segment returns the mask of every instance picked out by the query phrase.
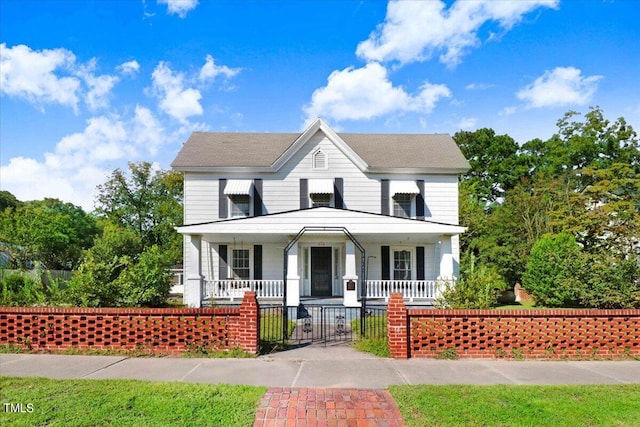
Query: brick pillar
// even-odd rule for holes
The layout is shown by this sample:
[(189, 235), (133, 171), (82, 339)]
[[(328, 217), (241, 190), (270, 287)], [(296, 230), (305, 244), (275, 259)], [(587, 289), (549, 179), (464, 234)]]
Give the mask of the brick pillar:
[(238, 343), (240, 348), (244, 351), (253, 354), (257, 354), (259, 350), (259, 318), (260, 314), (259, 305), (257, 300), (255, 291), (246, 291), (244, 295), (242, 303), (240, 307), (239, 332), (239, 336)]
[(396, 359), (406, 359), (410, 357), (409, 351), (408, 334), (408, 319), (407, 310), (401, 293), (391, 293), (388, 305), (387, 318), (388, 343), (392, 357)]

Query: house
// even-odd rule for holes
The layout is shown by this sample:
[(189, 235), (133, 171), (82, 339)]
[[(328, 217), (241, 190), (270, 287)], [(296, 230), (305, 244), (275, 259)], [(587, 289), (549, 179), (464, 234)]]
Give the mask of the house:
[(411, 301), (432, 301), (442, 280), (454, 280), (459, 270), (459, 236), (465, 229), (458, 224), (458, 176), (470, 166), (449, 135), (371, 134), (337, 133), (319, 118), (302, 133), (227, 133), (193, 132), (171, 165), (184, 173), (184, 225), (177, 230), (185, 236), (185, 277), (184, 302), (195, 308), (211, 300), (232, 300), (241, 298), (246, 290), (255, 290), (259, 298), (285, 299), (288, 306), (297, 306), (306, 297), (340, 297), (345, 306), (358, 306), (361, 298), (388, 298), (390, 292), (401, 292)]

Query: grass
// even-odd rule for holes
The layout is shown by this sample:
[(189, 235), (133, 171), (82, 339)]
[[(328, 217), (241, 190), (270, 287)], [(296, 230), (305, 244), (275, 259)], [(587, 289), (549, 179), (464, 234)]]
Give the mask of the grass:
[(538, 427), (607, 426), (640, 426), (640, 384), (622, 385), (531, 386), (390, 386), (389, 390), (403, 415), (407, 427), (458, 426), (534, 426)]
[[(284, 316), (281, 314), (275, 314), (278, 312), (270, 312), (272, 313), (262, 315), (260, 319), (260, 333), (259, 337), (260, 341), (260, 353), (263, 354), (283, 350), (283, 328)], [(288, 320), (287, 336), (284, 342), (284, 348), (287, 344), (286, 341), (291, 335), (296, 324), (294, 320)]]
[[(39, 378), (24, 378), (0, 377), (0, 401), (4, 404), (0, 411), (0, 425), (17, 427), (42, 425), (53, 426), (228, 426), (252, 426), (260, 397), (267, 391), (265, 387), (153, 382), (130, 380), (55, 380)], [(4, 403), (22, 403), (24, 411), (30, 403), (33, 409), (32, 413), (11, 413), (5, 409)]]
[(358, 318), (351, 321), (351, 328), (356, 334), (358, 338), (353, 345), (355, 349), (372, 354), (379, 357), (391, 357), (387, 339), (387, 318), (385, 314), (384, 316), (371, 316), (366, 318), (365, 325), (365, 337), (360, 336), (361, 326), (361, 319)]
[(530, 301), (531, 302), (517, 302), (512, 304), (508, 304), (500, 305), (496, 306), (495, 309), (500, 310), (508, 310), (531, 309), (544, 309), (544, 307), (536, 307), (534, 302)]

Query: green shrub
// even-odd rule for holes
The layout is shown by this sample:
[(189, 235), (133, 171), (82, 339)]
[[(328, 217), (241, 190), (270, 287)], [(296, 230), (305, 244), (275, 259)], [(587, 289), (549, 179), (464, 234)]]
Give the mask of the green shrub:
[(584, 293), (585, 285), (581, 279), (580, 269), (585, 265), (581, 248), (570, 234), (564, 232), (560, 234), (548, 234), (539, 239), (532, 248), (523, 277), (523, 287), (531, 293), (537, 304), (547, 307), (572, 307), (579, 306), (582, 294)]
[(0, 305), (9, 306), (26, 306), (43, 305), (47, 300), (47, 296), (44, 287), (39, 283), (28, 277), (15, 274), (6, 277), (2, 282), (2, 295)]
[(460, 280), (451, 285), (444, 283), (441, 296), (435, 302), (436, 306), (443, 308), (468, 309), (486, 309), (496, 304), (497, 293), (506, 289), (507, 285), (503, 278), (499, 274), (496, 269), (483, 265), (476, 267), (472, 264), (469, 272), (463, 275)]

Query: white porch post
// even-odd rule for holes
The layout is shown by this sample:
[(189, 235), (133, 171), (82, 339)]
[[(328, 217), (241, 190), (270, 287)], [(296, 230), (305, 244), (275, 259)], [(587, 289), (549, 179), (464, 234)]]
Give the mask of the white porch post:
[(187, 250), (186, 281), (184, 288), (183, 302), (189, 307), (197, 308), (201, 307), (203, 280), (201, 262), (201, 236), (197, 235), (189, 235), (188, 238)]
[(439, 274), (439, 278), (444, 279), (452, 279), (454, 276), (454, 260), (452, 248), (452, 240), (450, 235), (442, 235), (439, 242), (440, 246), (440, 257)]
[(358, 302), (357, 295), (357, 283), (358, 277), (356, 273), (356, 255), (355, 246), (352, 241), (348, 240), (345, 246), (345, 274), (343, 277), (343, 304), (347, 307), (359, 307), (362, 305)]
[(298, 243), (296, 243), (289, 249), (287, 263), (287, 300), (286, 302), (287, 306), (298, 306), (300, 302), (300, 277), (298, 274)]

